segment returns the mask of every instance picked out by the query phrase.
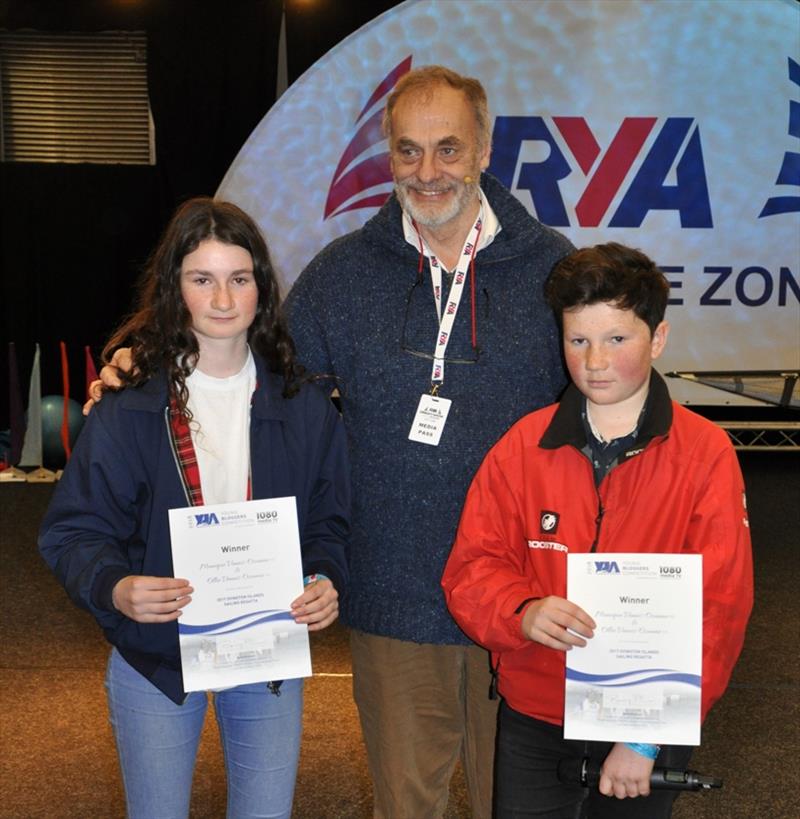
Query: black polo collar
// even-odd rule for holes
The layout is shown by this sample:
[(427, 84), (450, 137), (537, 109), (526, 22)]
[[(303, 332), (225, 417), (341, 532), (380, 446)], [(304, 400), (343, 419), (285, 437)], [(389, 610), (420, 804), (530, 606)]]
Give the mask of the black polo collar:
[[(587, 437), (582, 420), (583, 396), (573, 383), (567, 387), (551, 421), (539, 442), (539, 446), (544, 449), (555, 449), (569, 444), (582, 452), (588, 444)], [(638, 434), (631, 448), (619, 458), (622, 460), (631, 457), (646, 446), (654, 438), (668, 434), (672, 423), (673, 411), (671, 399), (666, 385), (662, 377), (652, 368), (650, 379), (647, 407), (639, 428)]]

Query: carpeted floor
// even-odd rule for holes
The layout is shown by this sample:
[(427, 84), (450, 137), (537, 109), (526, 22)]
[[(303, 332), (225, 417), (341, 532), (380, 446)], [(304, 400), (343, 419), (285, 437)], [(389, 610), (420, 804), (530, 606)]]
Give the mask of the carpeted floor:
[[(35, 541), (38, 524), (53, 487), (31, 484), (0, 485), (0, 634), (0, 819), (116, 819), (125, 813), (111, 730), (108, 725), (102, 680), (108, 649), (90, 616), (75, 608), (38, 558)], [(741, 457), (747, 483), (756, 564), (756, 604), (744, 651), (727, 694), (709, 716), (691, 767), (726, 780), (722, 791), (681, 795), (674, 812), (675, 819), (797, 819), (800, 809), (795, 763), (800, 757), (798, 718), (800, 687), (798, 575), (800, 544), (800, 471), (797, 456), (784, 453), (748, 453)], [(315, 676), (307, 682), (303, 740), (294, 811), (296, 819), (365, 819), (371, 815), (370, 785), (352, 696), (346, 631), (338, 625), (311, 639)], [(224, 817), (225, 786), (215, 722), (208, 719), (195, 775), (192, 818)], [(456, 772), (447, 818), (469, 817), (462, 776)]]

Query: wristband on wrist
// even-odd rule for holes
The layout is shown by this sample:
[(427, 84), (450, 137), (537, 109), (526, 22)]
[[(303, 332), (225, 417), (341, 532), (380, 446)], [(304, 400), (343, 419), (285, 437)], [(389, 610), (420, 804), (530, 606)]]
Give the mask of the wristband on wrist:
[(624, 745), (635, 752), (649, 759), (654, 760), (656, 759), (660, 750), (660, 746), (655, 744), (633, 743), (625, 742)]
[(304, 587), (309, 585), (320, 580), (330, 580), (327, 576), (321, 573), (316, 573), (314, 574), (306, 575), (303, 580)]

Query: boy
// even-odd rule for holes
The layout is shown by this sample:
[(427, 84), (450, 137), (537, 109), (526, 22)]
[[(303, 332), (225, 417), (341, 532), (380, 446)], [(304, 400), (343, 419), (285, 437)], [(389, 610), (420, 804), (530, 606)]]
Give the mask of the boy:
[[(742, 478), (733, 449), (724, 431), (673, 402), (652, 363), (664, 349), (669, 329), (664, 317), (669, 287), (662, 273), (643, 253), (614, 243), (578, 250), (557, 264), (546, 286), (547, 299), (562, 324), (565, 361), (573, 381), (559, 403), (533, 413), (518, 421), (489, 452), (472, 483), (442, 582), (451, 613), (469, 637), (492, 651), (492, 663), (502, 697), (496, 765), (496, 816), (669, 818), (676, 791), (648, 792), (652, 766), (685, 768), (691, 753), (690, 747), (576, 741), (563, 739), (565, 652), (592, 639), (595, 623), (585, 611), (565, 598), (567, 552), (679, 552), (703, 554), (703, 634), (702, 715), (722, 695), (741, 649), (752, 602), (752, 562)], [(585, 756), (603, 765), (597, 791), (561, 783), (556, 774), (559, 760)]]

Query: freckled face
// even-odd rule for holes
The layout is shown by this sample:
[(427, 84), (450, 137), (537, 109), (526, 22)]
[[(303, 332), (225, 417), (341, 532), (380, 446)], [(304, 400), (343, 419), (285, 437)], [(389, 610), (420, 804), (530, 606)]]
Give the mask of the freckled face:
[(632, 408), (641, 407), (646, 397), (652, 363), (663, 351), (669, 327), (666, 321), (662, 321), (651, 336), (649, 326), (631, 310), (619, 309), (610, 303), (600, 302), (563, 312), (563, 338), (566, 363), (573, 381), (590, 402), (596, 405), (626, 404)]
[[(477, 202), (477, 185), (481, 171), (488, 166), (490, 147), (481, 148), (475, 115), (463, 92), (443, 86), (434, 88), (431, 94), (410, 92), (401, 96), (393, 109), (390, 148), (390, 162), (398, 197), (404, 209), (421, 225), (437, 228), (460, 219), (472, 220), (471, 206)], [(465, 184), (464, 176), (471, 176), (474, 182)]]
[(208, 239), (201, 242), (195, 250), (184, 257), (181, 269), (181, 293), (191, 317), (193, 330), (201, 346), (205, 343), (216, 340), (233, 340), (246, 341), (248, 330), (255, 317), (258, 304), (258, 290), (253, 271), (253, 262), (250, 253), (242, 247), (223, 243), (215, 239)]

